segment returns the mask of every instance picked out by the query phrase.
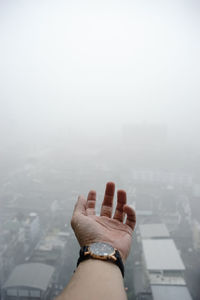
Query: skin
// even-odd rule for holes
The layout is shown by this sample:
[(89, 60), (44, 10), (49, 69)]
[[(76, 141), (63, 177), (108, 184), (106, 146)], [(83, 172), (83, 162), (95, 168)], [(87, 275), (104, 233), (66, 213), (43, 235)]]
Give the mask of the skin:
[[(116, 206), (113, 218), (112, 219), (113, 204), (115, 188), (115, 184), (111, 182), (107, 183), (103, 202), (102, 204), (100, 216), (96, 216), (95, 210), (96, 200), (96, 192), (92, 190), (89, 193), (87, 199), (83, 198), (85, 197), (80, 195), (76, 204), (71, 222), (72, 227), (74, 231), (80, 246), (88, 245), (94, 242), (106, 242), (112, 245), (113, 247), (118, 249), (124, 261), (125, 261), (129, 253), (131, 245), (132, 238), (132, 234), (135, 226), (136, 220), (135, 212), (131, 207), (126, 204), (127, 200), (126, 196), (126, 192), (122, 190), (118, 190), (117, 195), (117, 206)], [(125, 215), (127, 215), (127, 219), (124, 224)]]
[[(106, 186), (105, 193), (101, 208), (100, 216), (97, 216), (95, 212), (96, 198), (96, 192), (92, 189), (88, 194), (87, 200), (83, 196), (79, 196), (75, 206), (71, 222), (71, 225), (73, 229), (80, 246), (89, 245), (95, 242), (105, 242), (118, 249), (121, 255), (123, 262), (125, 262), (131, 247), (132, 235), (136, 222), (135, 210), (126, 204), (127, 200), (125, 190), (118, 190), (117, 195), (117, 204), (112, 218), (113, 208), (113, 204), (115, 189), (115, 184), (112, 182), (108, 182)], [(60, 296), (56, 300), (74, 299), (79, 300), (93, 299), (97, 300), (104, 299), (114, 299), (118, 300), (126, 299), (122, 276), (119, 268), (114, 264), (110, 262), (93, 259), (89, 259), (79, 264), (77, 269), (71, 280)], [(114, 285), (116, 289), (112, 289)]]

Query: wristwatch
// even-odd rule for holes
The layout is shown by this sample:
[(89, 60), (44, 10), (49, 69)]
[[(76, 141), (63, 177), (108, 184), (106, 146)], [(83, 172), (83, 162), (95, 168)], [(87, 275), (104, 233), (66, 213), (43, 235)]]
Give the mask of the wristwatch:
[(113, 247), (109, 244), (102, 242), (96, 242), (98, 243), (93, 243), (87, 246), (85, 246), (81, 247), (79, 254), (79, 258), (77, 263), (77, 267), (83, 261), (90, 258), (103, 260), (112, 262), (116, 264), (120, 269), (123, 277), (124, 277), (124, 267), (121, 256), (118, 250)]

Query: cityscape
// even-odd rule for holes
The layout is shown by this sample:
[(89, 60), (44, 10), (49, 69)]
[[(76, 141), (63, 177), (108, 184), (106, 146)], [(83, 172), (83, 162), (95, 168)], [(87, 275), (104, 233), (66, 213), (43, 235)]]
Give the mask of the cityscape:
[[(169, 143), (167, 133), (163, 136), (163, 126), (153, 124), (133, 124), (122, 128), (121, 140), (113, 140), (111, 144), (101, 142), (101, 147), (94, 143), (88, 155), (86, 151), (87, 145), (83, 146), (83, 154), (64, 151), (68, 145), (64, 142), (57, 144), (55, 148), (42, 149), (28, 155), (24, 159), (24, 164), (20, 163), (20, 167), (1, 176), (1, 191), (0, 195), (1, 207), (1, 236), (0, 261), (1, 299), (46, 299), (53, 300), (68, 283), (75, 269), (79, 251), (79, 246), (71, 229), (70, 222), (74, 205), (79, 194), (86, 195), (91, 188), (97, 190), (97, 210), (99, 210), (105, 187), (106, 181), (114, 181), (117, 188), (122, 188), (127, 191), (128, 201), (136, 210), (137, 222), (133, 237), (132, 248), (125, 267), (125, 283), (128, 299), (143, 299), (147, 300), (170, 299), (198, 300), (200, 293), (199, 285), (200, 271), (200, 224), (199, 213), (200, 185), (197, 174), (177, 168), (181, 161), (180, 157), (175, 157), (176, 165), (170, 166), (166, 160), (159, 160), (159, 156), (163, 156)], [(155, 155), (157, 156), (157, 166), (152, 168), (151, 164)], [(147, 152), (150, 147), (152, 152)]]
[[(127, 300), (200, 300), (200, 120), (199, 116), (200, 108), (200, 2), (196, 0), (170, 0), (166, 1), (152, 0), (98, 0), (0, 0), (0, 300), (57, 300), (62, 292), (71, 289), (71, 283), (75, 281), (74, 291), (82, 295), (79, 282), (85, 280), (89, 287), (83, 284), (87, 295), (85, 300), (100, 300), (102, 291), (107, 299), (121, 297), (118, 287)], [(71, 225), (71, 219), (79, 194), (87, 198), (90, 190), (96, 190), (96, 217), (92, 208), (87, 221), (92, 219), (114, 223), (119, 234), (119, 222), (125, 217), (121, 232), (132, 246), (124, 267), (124, 281), (119, 273), (109, 273), (114, 265), (88, 260), (86, 264), (94, 283), (103, 284), (97, 292), (95, 285), (84, 275), (78, 282), (77, 275), (84, 267), (84, 263), (77, 268), (80, 248)], [(118, 205), (112, 220), (105, 219), (101, 209), (107, 182), (115, 191), (113, 209)], [(135, 214), (129, 206), (123, 206), (127, 194), (127, 204), (136, 211), (136, 222), (131, 243), (130, 234), (135, 223)], [(113, 235), (112, 241), (117, 250), (120, 239)], [(96, 297), (87, 298), (90, 288)], [(74, 224), (72, 219), (72, 226), (81, 229), (79, 222)], [(103, 265), (108, 271), (98, 273)], [(121, 268), (120, 259), (116, 250), (117, 262)], [(91, 264), (98, 265), (99, 269), (91, 268)], [(100, 274), (104, 280), (96, 281)], [(127, 255), (121, 251), (122, 260)], [(96, 231), (89, 231), (96, 237)], [(104, 205), (111, 211), (111, 207)]]

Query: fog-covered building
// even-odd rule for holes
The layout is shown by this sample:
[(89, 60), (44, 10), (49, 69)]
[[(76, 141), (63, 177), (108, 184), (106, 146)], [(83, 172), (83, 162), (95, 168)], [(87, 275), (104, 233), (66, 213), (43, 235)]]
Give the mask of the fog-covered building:
[(30, 262), (37, 262), (46, 264), (51, 265), (58, 269), (60, 265), (64, 264), (63, 263), (64, 258), (65, 254), (65, 249), (67, 241), (68, 233), (60, 232), (49, 232), (45, 238), (38, 243), (29, 259)]
[(131, 173), (131, 177), (134, 183), (136, 184), (140, 184), (142, 183), (148, 185), (162, 185), (167, 186), (165, 185), (182, 186), (188, 188), (192, 186), (193, 180), (192, 176), (189, 174), (176, 173), (172, 172), (162, 171), (147, 169), (133, 169)]
[(149, 272), (155, 273), (159, 272), (171, 274), (179, 274), (181, 275), (185, 269), (185, 267), (180, 256), (173, 240), (171, 239), (144, 239), (146, 240), (142, 240), (142, 243), (144, 256), (146, 267)]
[(39, 263), (29, 263), (25, 264), (17, 265), (5, 283), (2, 288), (2, 300), (23, 300), (27, 299), (34, 300), (40, 300), (38, 299), (45, 300), (50, 299), (51, 291), (51, 285), (52, 279), (54, 272), (54, 267), (47, 265)]
[(155, 238), (153, 239), (160, 238), (169, 238), (170, 236), (169, 232), (165, 224), (161, 223), (158, 223), (154, 224), (143, 224), (139, 225), (139, 229), (141, 238), (144, 239)]
[(191, 296), (186, 286), (172, 285), (152, 285), (151, 287), (153, 299), (154, 300), (192, 300)]
[(186, 300), (192, 300), (185, 281), (184, 276), (185, 267), (181, 257), (173, 239), (171, 239), (168, 229), (165, 224), (161, 223), (155, 224), (143, 224), (139, 225), (138, 238), (139, 243), (138, 245), (141, 252), (141, 261), (134, 263), (138, 266), (139, 274), (136, 270), (134, 278), (139, 278), (141, 282), (138, 284), (141, 286), (139, 290), (137, 288), (136, 299), (139, 300), (164, 300), (168, 299), (173, 300), (177, 299)]
[(194, 220), (192, 225), (193, 245), (193, 246), (196, 251), (200, 251), (200, 223), (196, 220)]
[(39, 236), (40, 228), (39, 216), (35, 213), (31, 212), (24, 222), (25, 234), (25, 240), (27, 243), (31, 243), (35, 241), (38, 237)]

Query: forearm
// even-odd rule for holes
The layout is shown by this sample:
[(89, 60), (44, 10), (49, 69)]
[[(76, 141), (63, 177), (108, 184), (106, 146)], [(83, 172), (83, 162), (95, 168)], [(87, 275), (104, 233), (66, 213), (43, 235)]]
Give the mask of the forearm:
[(55, 299), (58, 300), (86, 300), (90, 299), (97, 300), (108, 300), (112, 299), (119, 300), (125, 300), (127, 299), (124, 287), (123, 278), (120, 271), (119, 267), (114, 264), (110, 262), (93, 259), (90, 259), (80, 263), (77, 269), (66, 288), (63, 291), (60, 296)]

